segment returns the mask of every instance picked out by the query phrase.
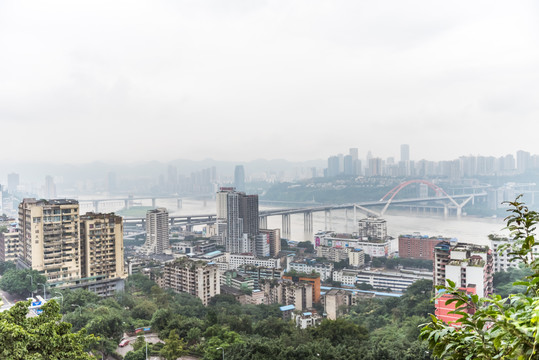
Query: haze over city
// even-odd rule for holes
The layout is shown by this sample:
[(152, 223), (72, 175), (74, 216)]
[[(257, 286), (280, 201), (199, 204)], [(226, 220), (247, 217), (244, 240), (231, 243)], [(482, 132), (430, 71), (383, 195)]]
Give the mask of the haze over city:
[(0, 112), (3, 133), (0, 161), (40, 161), (56, 163), (166, 161), (177, 159), (247, 161), (259, 158), (301, 160), (324, 159), (349, 147), (359, 147), (362, 154), (370, 150), (379, 157), (396, 156), (400, 143), (412, 144), (414, 159), (445, 160), (468, 154), (501, 156), (521, 149), (539, 154), (536, 138), (538, 103), (535, 96), (539, 82), (538, 5), (532, 1), (515, 2), (489, 1), (440, 3), (425, 1), (344, 2), (300, 1), (157, 1), (77, 1), (3, 1), (0, 6)]
[(539, 101), (539, 7), (538, 2), (390, 0), (371, 2), (295, 0), (94, 0), (0, 1), (0, 337), (0, 359), (87, 360), (260, 360), (291, 359), (394, 360), (537, 359), (537, 310), (539, 306), (539, 251), (534, 232), (539, 219)]

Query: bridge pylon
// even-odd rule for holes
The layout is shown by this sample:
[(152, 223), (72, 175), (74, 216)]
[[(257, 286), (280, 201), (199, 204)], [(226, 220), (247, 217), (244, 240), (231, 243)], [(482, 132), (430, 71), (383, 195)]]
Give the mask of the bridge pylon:
[(283, 214), (282, 217), (282, 227), (284, 239), (285, 238), (290, 240), (291, 232), (291, 223), (290, 214)]

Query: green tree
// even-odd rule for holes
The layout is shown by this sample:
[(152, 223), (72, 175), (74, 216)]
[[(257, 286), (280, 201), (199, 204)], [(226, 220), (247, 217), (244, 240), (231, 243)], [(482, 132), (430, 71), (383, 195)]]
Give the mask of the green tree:
[(80, 289), (72, 290), (67, 289), (61, 291), (63, 298), (62, 313), (67, 313), (76, 310), (78, 306), (85, 308), (84, 307), (90, 304), (95, 304), (99, 303), (102, 299), (95, 293), (87, 290)]
[(209, 338), (205, 345), (204, 359), (214, 359), (216, 360), (221, 358), (221, 350), (217, 350), (217, 348), (222, 348), (226, 352), (228, 348), (236, 344), (239, 344), (243, 342), (241, 336), (237, 333), (228, 329), (228, 328), (217, 325), (214, 325), (206, 330), (205, 336)]
[(120, 339), (123, 333), (123, 318), (121, 311), (109, 306), (100, 305), (97, 309), (90, 313), (91, 318), (86, 325), (88, 332), (94, 334), (98, 335), (106, 339), (110, 339), (116, 342)]
[(124, 360), (146, 360), (145, 349), (141, 349), (137, 351), (129, 351), (124, 358)]
[(446, 304), (455, 303), (456, 309), (453, 313), (460, 315), (460, 326), (451, 326), (431, 315), (431, 321), (421, 331), (421, 338), (427, 341), (434, 355), (446, 359), (538, 359), (539, 327), (539, 261), (533, 253), (533, 247), (539, 244), (535, 239), (534, 231), (539, 220), (539, 214), (531, 210), (517, 199), (510, 203), (510, 215), (505, 219), (513, 241), (499, 251), (508, 249), (513, 257), (522, 261), (532, 272), (521, 281), (514, 283), (526, 287), (525, 294), (511, 294), (506, 300), (499, 295), (493, 295), (487, 298), (481, 298), (477, 295), (469, 296), (455, 287), (454, 283), (448, 280), (448, 287), (436, 287), (453, 296)]
[(151, 301), (147, 300), (144, 300), (135, 306), (132, 311), (132, 315), (134, 318), (147, 320), (151, 320), (153, 315), (157, 310), (157, 305)]
[(0, 261), (0, 275), (3, 275), (6, 271), (11, 270), (16, 268), (16, 267), (15, 263), (8, 261)]
[(1, 289), (11, 294), (15, 294), (21, 296), (29, 296), (31, 292), (38, 290), (38, 284), (46, 284), (46, 277), (40, 274), (38, 271), (30, 269), (24, 269), (20, 270), (16, 269), (10, 269), (4, 273), (0, 281), (0, 289)]
[(178, 336), (175, 330), (172, 330), (169, 335), (169, 337), (165, 340), (165, 344), (161, 350), (159, 354), (167, 360), (176, 360), (187, 352), (184, 349), (185, 344)]
[(356, 346), (368, 339), (368, 330), (342, 318), (334, 320), (323, 320), (319, 327), (309, 328), (313, 333), (313, 338), (322, 338), (327, 339), (335, 346), (341, 344), (349, 346)]
[(97, 339), (92, 335), (87, 335), (84, 330), (75, 333), (71, 332), (71, 324), (61, 321), (60, 306), (56, 301), (52, 300), (42, 306), (43, 312), (37, 317), (27, 317), (30, 301), (22, 301), (17, 303), (10, 309), (0, 314), (0, 357), (7, 360), (55, 360), (66, 359), (83, 360), (96, 359), (88, 353), (88, 349)]
[(141, 292), (146, 295), (150, 295), (153, 286), (158, 285), (146, 276), (140, 273), (136, 274), (131, 275), (127, 278), (126, 285), (126, 292)]
[(146, 341), (144, 336), (140, 335), (136, 338), (136, 339), (132, 346), (135, 352), (141, 349), (145, 349), (146, 345)]

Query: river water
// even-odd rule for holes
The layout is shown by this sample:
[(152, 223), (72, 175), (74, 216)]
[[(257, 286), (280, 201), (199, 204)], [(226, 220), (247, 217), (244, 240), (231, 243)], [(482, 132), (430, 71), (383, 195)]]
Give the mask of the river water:
[[(465, 242), (486, 245), (488, 241), (487, 236), (491, 234), (507, 235), (507, 231), (503, 230), (504, 226), (503, 218), (487, 218), (463, 217), (459, 219), (451, 217), (445, 219), (441, 216), (419, 216), (406, 213), (392, 212), (391, 207), (384, 217), (387, 221), (388, 234), (396, 238), (400, 235), (418, 232), (423, 235), (456, 238), (461, 242)], [(332, 212), (331, 221), (325, 221), (325, 216), (323, 212), (313, 213), (313, 230), (332, 230), (340, 232), (357, 232), (357, 226), (354, 220), (353, 211), (338, 210)], [(178, 209), (176, 199), (158, 199), (156, 205), (160, 207), (166, 207), (171, 215), (179, 215), (214, 214), (216, 210), (215, 201), (207, 201), (188, 199), (182, 199), (182, 208)], [(304, 233), (303, 214), (291, 215), (291, 235), (290, 240), (299, 241), (312, 240), (312, 236)], [(100, 203), (100, 212), (108, 212), (121, 210), (123, 202)], [(282, 224), (281, 216), (268, 217), (268, 228), (281, 228)], [(92, 203), (81, 203), (81, 213), (94, 210)], [(135, 205), (146, 206), (151, 206), (151, 200), (135, 201)], [(358, 211), (357, 219), (366, 217)], [(273, 207), (261, 206), (261, 210), (269, 209)], [(81, 198), (81, 202), (85, 200)]]

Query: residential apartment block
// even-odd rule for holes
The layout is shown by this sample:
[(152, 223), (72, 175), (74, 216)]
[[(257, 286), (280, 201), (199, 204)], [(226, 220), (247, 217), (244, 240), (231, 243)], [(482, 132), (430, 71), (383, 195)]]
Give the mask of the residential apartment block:
[[(442, 242), (435, 247), (434, 273), (433, 280), (435, 285), (447, 285), (446, 280), (448, 279), (454, 282), (456, 287), (471, 294), (476, 294), (483, 298), (493, 293), (493, 260), (492, 251), (486, 246), (481, 246), (464, 243), (458, 243), (455, 239), (450, 242)], [(448, 314), (451, 309), (445, 303), (451, 297), (440, 298), (435, 301), (435, 313), (439, 319), (447, 322), (452, 321), (457, 321), (454, 315)]]
[(18, 258), (19, 254), (21, 250), (20, 241), (20, 234), (18, 228), (9, 228), (7, 233), (0, 233), (0, 261), (5, 261), (16, 262)]
[(37, 270), (43, 274), (51, 287), (66, 288), (84, 288), (103, 296), (110, 296), (116, 291), (123, 289), (125, 275), (124, 266), (123, 227), (122, 218), (111, 214), (97, 214), (89, 213), (79, 217), (79, 203), (75, 200), (46, 200), (24, 199), (19, 206), (20, 245), (17, 262), (20, 266)]
[(412, 235), (403, 235), (399, 236), (399, 257), (404, 258), (434, 260), (434, 249), (436, 245), (443, 241), (450, 241), (449, 238), (423, 236), (418, 234), (414, 234)]
[(88, 213), (80, 216), (81, 257), (81, 274), (82, 278), (93, 277), (104, 279), (116, 278), (125, 276), (123, 256), (124, 252), (123, 243), (123, 221), (122, 217), (112, 214), (102, 214)]
[(19, 206), (19, 224), (21, 231), (21, 253), (20, 260), (24, 266), (39, 271), (46, 277), (48, 282), (62, 282), (66, 284), (74, 284), (81, 278), (79, 212), (79, 203), (75, 200), (46, 200), (24, 199)]
[(149, 210), (146, 215), (146, 241), (143, 247), (143, 251), (147, 254), (163, 254), (165, 250), (168, 250), (170, 246), (169, 239), (169, 224), (168, 211), (164, 208), (158, 208), (153, 210)]
[(220, 275), (219, 268), (214, 264), (207, 263), (203, 261), (195, 261), (182, 257), (165, 264), (164, 271), (164, 283), (165, 288), (171, 289), (176, 292), (186, 292), (201, 299), (202, 303), (207, 306), (211, 298), (216, 295), (220, 294)]

